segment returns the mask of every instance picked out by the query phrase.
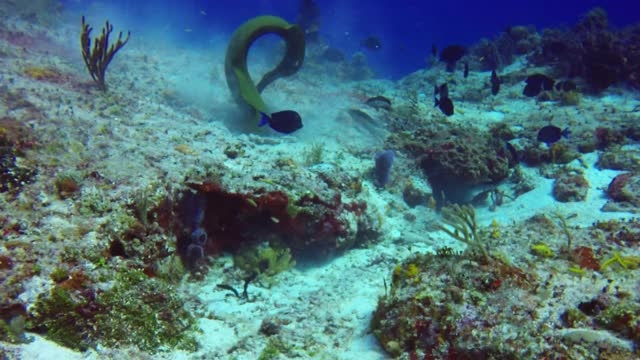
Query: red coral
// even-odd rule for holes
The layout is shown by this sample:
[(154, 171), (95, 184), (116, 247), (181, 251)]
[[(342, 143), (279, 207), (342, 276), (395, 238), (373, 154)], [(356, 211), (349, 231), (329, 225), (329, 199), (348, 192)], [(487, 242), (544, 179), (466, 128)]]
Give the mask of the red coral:
[(600, 265), (594, 255), (593, 250), (589, 247), (583, 246), (579, 246), (573, 250), (573, 260), (578, 263), (579, 267), (585, 269), (590, 269), (596, 271), (600, 270)]
[(10, 257), (4, 255), (0, 255), (0, 270), (8, 270), (12, 269), (13, 265), (13, 262)]
[[(284, 242), (295, 254), (312, 252), (316, 256), (339, 249), (338, 238), (347, 235), (347, 225), (341, 217), (344, 211), (351, 212), (360, 217), (366, 209), (366, 203), (343, 203), (340, 194), (336, 194), (330, 201), (321, 200), (317, 195), (307, 195), (293, 203), (286, 193), (280, 191), (249, 193), (236, 193), (227, 191), (217, 184), (188, 184), (206, 199), (205, 213), (201, 225), (209, 236), (203, 252), (210, 254), (218, 254), (222, 251), (235, 251), (246, 241), (260, 241), (274, 237)], [(179, 239), (179, 248), (188, 248), (190, 233), (194, 229), (183, 231), (191, 224), (178, 224), (174, 231)]]

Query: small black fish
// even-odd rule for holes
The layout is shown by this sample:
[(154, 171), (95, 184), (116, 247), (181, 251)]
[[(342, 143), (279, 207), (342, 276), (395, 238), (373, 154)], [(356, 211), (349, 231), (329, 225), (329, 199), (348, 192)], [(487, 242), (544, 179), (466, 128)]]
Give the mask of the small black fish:
[(451, 99), (449, 98), (444, 98), (439, 100), (435, 98), (435, 106), (437, 106), (446, 116), (450, 116), (453, 115), (454, 111), (454, 105)]
[(444, 48), (440, 53), (440, 60), (447, 64), (446, 68), (448, 72), (453, 72), (455, 68), (456, 62), (466, 54), (466, 49), (459, 45), (451, 45)]
[(552, 125), (547, 125), (540, 129), (537, 135), (537, 140), (545, 143), (548, 145), (552, 144), (558, 141), (563, 137), (568, 138), (570, 133), (568, 127), (563, 130), (556, 126)]
[(441, 99), (450, 97), (449, 96), (448, 88), (448, 84), (446, 83), (441, 84), (443, 85), (438, 86), (436, 85), (434, 89), (434, 96), (440, 96)]
[(490, 78), (491, 86), (491, 91), (493, 95), (497, 95), (499, 93), (501, 82), (500, 78), (497, 75), (496, 71), (494, 69), (491, 74), (491, 80)]
[[(436, 106), (447, 116), (453, 115), (454, 111), (454, 105), (451, 99), (449, 98), (448, 87), (447, 82), (438, 87), (437, 84), (434, 89), (434, 101)], [(439, 99), (435, 96), (439, 95)]]
[(289, 134), (303, 127), (300, 115), (296, 111), (290, 110), (282, 111), (273, 113), (269, 117), (266, 113), (261, 113), (261, 120), (258, 126), (263, 126), (268, 124), (272, 129), (280, 133)]
[(363, 40), (362, 39), (361, 45), (367, 48), (372, 50), (376, 50), (381, 49), (382, 45), (380, 41), (377, 37), (373, 36), (369, 36), (369, 37)]
[(555, 81), (551, 78), (547, 76), (542, 74), (536, 73), (537, 74), (530, 75), (525, 81), (527, 85), (525, 87), (522, 94), (529, 97), (533, 97), (539, 95), (543, 89), (548, 91), (553, 89)]
[(555, 88), (559, 91), (569, 92), (570, 91), (575, 91), (577, 90), (577, 86), (574, 81), (568, 80), (564, 80), (566, 81), (561, 81), (556, 84)]
[(464, 65), (464, 70), (463, 74), (464, 78), (467, 78), (469, 74), (469, 66), (468, 62), (465, 62)]
[(432, 55), (434, 58), (437, 57), (437, 46), (434, 44), (432, 44), (432, 50), (431, 48), (432, 54)]

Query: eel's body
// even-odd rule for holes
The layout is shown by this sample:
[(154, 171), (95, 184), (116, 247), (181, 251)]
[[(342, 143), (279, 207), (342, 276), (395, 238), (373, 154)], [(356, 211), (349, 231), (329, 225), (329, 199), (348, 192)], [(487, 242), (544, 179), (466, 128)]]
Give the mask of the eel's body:
[[(258, 16), (242, 24), (233, 34), (227, 49), (225, 61), (225, 73), (228, 86), (235, 101), (242, 107), (247, 107), (255, 119), (259, 119), (261, 112), (269, 114), (268, 108), (260, 94), (264, 88), (277, 79), (281, 77), (289, 76), (297, 72), (302, 65), (305, 54), (305, 40), (303, 30), (297, 26), (290, 24), (282, 18), (273, 16)], [(275, 34), (283, 38), (286, 44), (286, 51), (284, 57), (276, 67), (264, 75), (256, 86), (248, 72), (247, 61), (249, 49), (255, 40), (265, 34)]]

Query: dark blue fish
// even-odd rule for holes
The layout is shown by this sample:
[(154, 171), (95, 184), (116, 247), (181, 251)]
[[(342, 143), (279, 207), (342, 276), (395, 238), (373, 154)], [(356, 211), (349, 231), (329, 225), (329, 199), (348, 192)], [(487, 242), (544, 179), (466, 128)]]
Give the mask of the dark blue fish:
[(384, 150), (386, 151), (381, 151), (375, 154), (374, 158), (375, 162), (375, 167), (374, 171), (375, 181), (376, 185), (380, 187), (384, 187), (389, 180), (391, 168), (395, 157), (393, 150)]
[(542, 74), (536, 73), (537, 74), (530, 75), (525, 81), (527, 85), (525, 87), (523, 91), (523, 95), (530, 97), (534, 97), (540, 94), (544, 90), (548, 91), (552, 90), (555, 82), (552, 78)]
[(548, 145), (552, 144), (558, 141), (563, 137), (568, 138), (570, 133), (568, 127), (563, 130), (556, 126), (551, 125), (547, 125), (539, 130), (537, 136), (537, 140), (545, 143)]
[(303, 127), (300, 115), (296, 111), (290, 110), (283, 111), (277, 112), (271, 114), (271, 116), (261, 112), (261, 120), (258, 126), (263, 126), (268, 124), (272, 129), (280, 133), (289, 134)]
[(381, 48), (382, 46), (381, 42), (378, 38), (374, 36), (371, 36), (367, 38), (363, 40), (362, 39), (361, 45), (371, 50), (377, 50)]
[(439, 99), (435, 99), (435, 106), (437, 106), (446, 116), (450, 116), (454, 114), (454, 106), (452, 100), (449, 98), (443, 98)]
[[(451, 116), (454, 112), (454, 105), (452, 101), (449, 97), (447, 82), (438, 87), (436, 84), (434, 92), (435, 92), (434, 97), (435, 106), (439, 108), (446, 116)], [(437, 95), (439, 95), (439, 98), (436, 98)]]
[(497, 95), (500, 89), (501, 81), (497, 75), (496, 71), (494, 69), (491, 74), (491, 80), (490, 78), (491, 86), (491, 91), (493, 95)]

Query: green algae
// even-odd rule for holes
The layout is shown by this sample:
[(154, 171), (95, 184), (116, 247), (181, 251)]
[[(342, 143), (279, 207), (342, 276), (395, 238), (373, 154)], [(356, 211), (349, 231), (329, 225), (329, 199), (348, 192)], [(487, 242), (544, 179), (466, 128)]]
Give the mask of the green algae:
[(104, 290), (91, 290), (87, 287), (77, 291), (67, 289), (60, 286), (54, 287), (49, 294), (41, 294), (34, 305), (28, 328), (32, 331), (43, 333), (45, 337), (66, 347), (84, 351), (99, 344), (106, 347), (136, 346), (143, 351), (154, 352), (171, 349), (194, 351), (198, 348), (194, 335), (197, 330), (195, 318), (183, 306), (184, 300), (177, 295), (175, 288), (163, 281), (153, 278), (148, 278), (143, 272), (136, 270), (123, 270), (117, 274), (111, 288)]
[(292, 257), (289, 248), (278, 245), (258, 245), (243, 248), (238, 254), (234, 256), (234, 265), (239, 268), (249, 273), (256, 273), (265, 276), (272, 277), (282, 272), (287, 271), (294, 267), (296, 262)]

